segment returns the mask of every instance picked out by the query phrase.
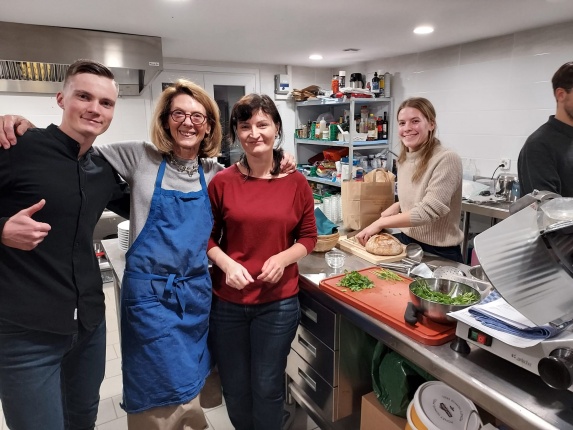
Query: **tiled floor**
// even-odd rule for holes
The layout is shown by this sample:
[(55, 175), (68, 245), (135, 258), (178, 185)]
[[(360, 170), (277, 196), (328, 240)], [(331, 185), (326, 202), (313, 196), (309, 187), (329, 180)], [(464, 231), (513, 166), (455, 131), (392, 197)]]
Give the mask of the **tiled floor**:
[[(127, 430), (127, 424), (126, 413), (118, 406), (121, 400), (122, 382), (118, 324), (115, 297), (112, 283), (105, 283), (104, 288), (106, 300), (107, 335), (106, 368), (105, 377), (100, 390), (101, 397), (96, 425), (96, 430)], [(211, 430), (233, 430), (224, 405), (210, 409), (205, 409), (207, 419)], [(290, 430), (318, 430), (316, 424), (298, 407), (294, 422)], [(8, 430), (2, 411), (0, 406), (0, 430)]]

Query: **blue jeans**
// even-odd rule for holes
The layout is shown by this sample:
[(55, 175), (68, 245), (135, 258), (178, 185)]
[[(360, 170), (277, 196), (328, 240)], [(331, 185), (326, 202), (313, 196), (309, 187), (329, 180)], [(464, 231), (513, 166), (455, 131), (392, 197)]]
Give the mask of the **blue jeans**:
[(12, 430), (89, 430), (94, 429), (99, 402), (99, 389), (104, 377), (105, 366), (106, 328), (105, 319), (96, 329), (89, 332), (80, 327), (78, 333), (67, 335), (55, 334), (28, 329), (0, 320), (0, 397), (7, 425)]
[(281, 430), (284, 407), (284, 387), (286, 363), (291, 343), (294, 338), (300, 318), (298, 296), (273, 302), (255, 305), (243, 305), (226, 302), (214, 296), (210, 319), (210, 341), (219, 371), (228, 413), (231, 421), (236, 430)]

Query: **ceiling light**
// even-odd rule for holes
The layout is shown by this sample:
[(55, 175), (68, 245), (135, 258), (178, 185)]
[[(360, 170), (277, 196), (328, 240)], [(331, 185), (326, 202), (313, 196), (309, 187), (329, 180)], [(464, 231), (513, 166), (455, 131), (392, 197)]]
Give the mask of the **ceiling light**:
[(429, 34), (433, 32), (434, 30), (434, 28), (430, 26), (418, 26), (412, 31), (416, 34), (422, 35), (425, 34)]
[(318, 54), (313, 54), (309, 56), (309, 59), (314, 60), (321, 60), (323, 59), (322, 55)]

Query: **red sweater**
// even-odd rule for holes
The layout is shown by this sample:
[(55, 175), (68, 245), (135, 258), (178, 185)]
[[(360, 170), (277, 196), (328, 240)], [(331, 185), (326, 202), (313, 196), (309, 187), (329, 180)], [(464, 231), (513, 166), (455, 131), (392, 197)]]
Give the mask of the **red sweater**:
[(298, 291), (298, 264), (287, 266), (280, 281), (274, 284), (256, 280), (266, 259), (289, 248), (296, 242), (304, 246), (308, 253), (312, 252), (317, 240), (317, 232), (314, 214), (314, 201), (311, 189), (303, 175), (297, 172), (280, 178), (268, 179), (247, 178), (234, 165), (217, 174), (211, 181), (208, 188), (214, 219), (214, 225), (207, 249), (218, 245), (226, 254), (246, 268), (255, 281), (242, 290), (237, 290), (226, 285), (226, 276), (217, 266), (213, 269), (213, 292), (222, 299), (233, 303), (250, 304), (264, 303), (294, 296)]

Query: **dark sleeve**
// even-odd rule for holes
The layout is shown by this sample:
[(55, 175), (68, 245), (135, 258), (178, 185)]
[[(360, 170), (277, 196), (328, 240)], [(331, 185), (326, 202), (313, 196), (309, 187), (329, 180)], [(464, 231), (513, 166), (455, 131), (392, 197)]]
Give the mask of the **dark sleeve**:
[[(11, 178), (10, 150), (6, 150), (0, 149), (0, 205), (3, 202), (10, 190)], [(0, 217), (0, 238), (3, 231), (4, 226), (10, 217), (7, 216), (5, 217)]]
[(4, 226), (9, 219), (8, 217), (4, 217), (0, 218), (0, 236), (1, 238), (2, 234)]
[(129, 185), (125, 182), (122, 177), (115, 172), (116, 178), (116, 186), (112, 195), (111, 199), (107, 205), (107, 209), (111, 210), (120, 216), (124, 218), (129, 219), (130, 211), (130, 190)]
[(559, 194), (561, 180), (557, 168), (559, 161), (555, 159), (556, 155), (552, 152), (550, 147), (540, 140), (533, 140), (529, 137), (520, 152), (518, 159), (518, 176), (520, 184), (520, 190), (521, 196), (531, 193), (535, 189), (542, 191), (551, 191)]

